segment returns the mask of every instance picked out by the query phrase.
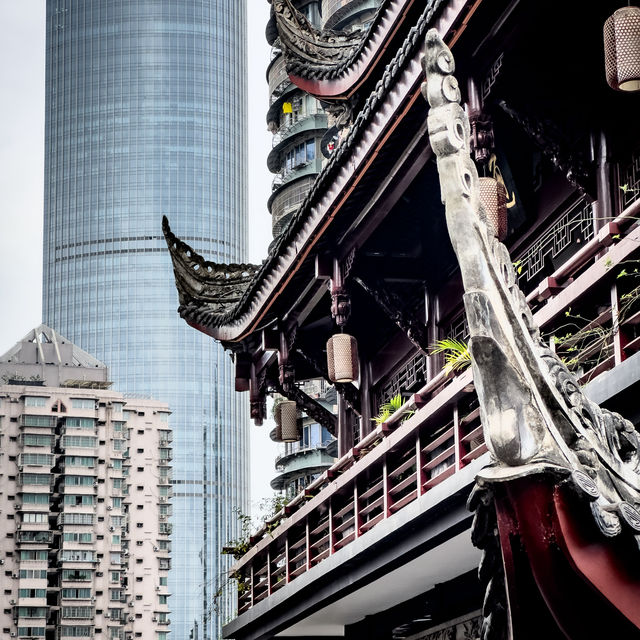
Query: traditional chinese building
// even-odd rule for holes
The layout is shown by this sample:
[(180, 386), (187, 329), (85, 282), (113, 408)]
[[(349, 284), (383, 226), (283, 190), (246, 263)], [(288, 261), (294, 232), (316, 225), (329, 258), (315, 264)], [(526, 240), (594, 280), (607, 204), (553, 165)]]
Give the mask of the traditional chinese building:
[[(231, 349), (236, 362), (236, 390), (248, 392), (254, 422), (263, 423), (267, 394), (278, 393), (338, 437), (338, 460), (286, 506), (234, 567), (239, 583), (238, 616), (225, 627), (225, 636), (236, 640), (277, 638), (590, 638), (639, 636), (637, 558), (636, 537), (640, 530), (637, 432), (630, 422), (597, 407), (597, 402), (638, 423), (636, 396), (640, 374), (639, 294), (640, 128), (637, 63), (640, 17), (634, 7), (614, 15), (618, 4), (539, 1), (383, 0), (362, 36), (317, 29), (302, 19), (289, 0), (272, 0), (289, 81), (338, 112), (334, 151), (260, 267), (208, 263), (164, 227), (173, 259), (183, 319)], [(304, 392), (302, 381), (322, 377), (335, 383), (338, 410), (330, 411)], [(467, 360), (468, 344), (474, 368), (449, 369)], [(277, 418), (283, 431), (289, 418), (283, 408)], [(565, 594), (575, 592), (583, 605), (573, 606)]]

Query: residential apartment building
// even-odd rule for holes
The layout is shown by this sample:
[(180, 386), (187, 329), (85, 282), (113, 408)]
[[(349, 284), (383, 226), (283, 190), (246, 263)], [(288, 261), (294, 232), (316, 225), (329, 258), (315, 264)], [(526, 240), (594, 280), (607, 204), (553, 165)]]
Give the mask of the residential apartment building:
[(0, 581), (4, 604), (0, 613), (0, 637), (61, 639), (93, 636), (107, 640), (162, 640), (168, 638), (170, 620), (168, 580), (171, 549), (171, 431), (168, 425), (169, 406), (151, 399), (131, 399), (111, 390), (106, 366), (42, 324), (0, 358), (0, 510), (4, 515), (0, 529), (2, 543)]

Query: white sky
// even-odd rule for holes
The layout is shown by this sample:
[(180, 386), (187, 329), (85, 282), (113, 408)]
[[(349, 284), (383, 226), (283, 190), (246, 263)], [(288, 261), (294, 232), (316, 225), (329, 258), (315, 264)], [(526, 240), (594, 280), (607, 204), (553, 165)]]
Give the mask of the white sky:
[[(0, 0), (0, 22), (3, 26), (3, 34), (0, 40), (0, 355), (8, 349), (31, 329), (41, 323), (44, 129), (45, 0)], [(267, 132), (265, 117), (268, 104), (268, 89), (265, 76), (270, 50), (263, 35), (270, 10), (267, 0), (246, 0), (248, 5), (249, 105), (249, 260), (258, 263), (265, 257), (271, 236), (271, 222), (266, 207), (272, 177), (266, 167), (266, 157), (271, 145), (271, 134)], [(275, 445), (268, 438), (269, 424), (261, 428), (251, 427), (252, 443), (252, 497), (254, 502), (273, 494), (267, 483), (274, 474)]]

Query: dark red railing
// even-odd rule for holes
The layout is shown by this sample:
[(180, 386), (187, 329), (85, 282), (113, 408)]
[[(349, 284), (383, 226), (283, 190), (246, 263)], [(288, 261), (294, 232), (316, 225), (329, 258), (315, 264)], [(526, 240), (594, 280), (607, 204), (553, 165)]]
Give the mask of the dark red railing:
[[(484, 440), (470, 369), (454, 377), (436, 376), (406, 402), (401, 409), (359, 442), (357, 446), (314, 481), (252, 539), (253, 546), (232, 568), (239, 581), (238, 613), (243, 613), (411, 503), (487, 451)], [(640, 310), (624, 318), (619, 317), (620, 295), (617, 284), (621, 266), (640, 256), (640, 227), (634, 223), (640, 212), (640, 199), (634, 202), (617, 218), (608, 224), (583, 248), (527, 297), (535, 310), (534, 317), (553, 345), (553, 333), (571, 307), (588, 305), (595, 290), (608, 292), (604, 306), (601, 299), (591, 311), (592, 319), (587, 323), (596, 326), (609, 324), (614, 330), (610, 332), (611, 351), (593, 370), (580, 373), (585, 380), (620, 363), (630, 354), (640, 349), (640, 337), (628, 339), (640, 321)]]

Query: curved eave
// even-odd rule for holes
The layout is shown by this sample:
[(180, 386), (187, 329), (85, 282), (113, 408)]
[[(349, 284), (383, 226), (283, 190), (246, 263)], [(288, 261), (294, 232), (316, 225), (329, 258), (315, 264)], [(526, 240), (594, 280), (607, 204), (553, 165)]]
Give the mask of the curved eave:
[[(318, 241), (327, 230), (351, 191), (366, 172), (369, 159), (382, 147), (389, 132), (400, 124), (404, 115), (415, 101), (421, 99), (420, 87), (423, 77), (420, 61), (423, 40), (427, 27), (434, 27), (444, 39), (465, 8), (467, 0), (450, 0), (445, 13), (437, 20), (428, 20), (419, 30), (413, 30), (405, 42), (411, 41), (410, 46), (402, 47), (379, 81), (357, 117), (348, 136), (335, 151), (287, 228), (274, 244), (268, 257), (246, 291), (240, 303), (223, 315), (210, 316), (206, 310), (193, 306), (181, 314), (190, 325), (224, 343), (238, 342), (254, 331), (277, 302), (296, 272), (313, 251)], [(386, 118), (376, 118), (375, 113), (386, 113)]]
[[(417, 0), (389, 0), (381, 6), (377, 18), (371, 26), (363, 44), (335, 78), (320, 79), (290, 72), (289, 76), (293, 84), (320, 99), (331, 99), (336, 100), (347, 99), (353, 95), (359, 88), (373, 73), (383, 57), (391, 41), (398, 31), (407, 12)], [(440, 4), (439, 0), (431, 0), (429, 4)]]

